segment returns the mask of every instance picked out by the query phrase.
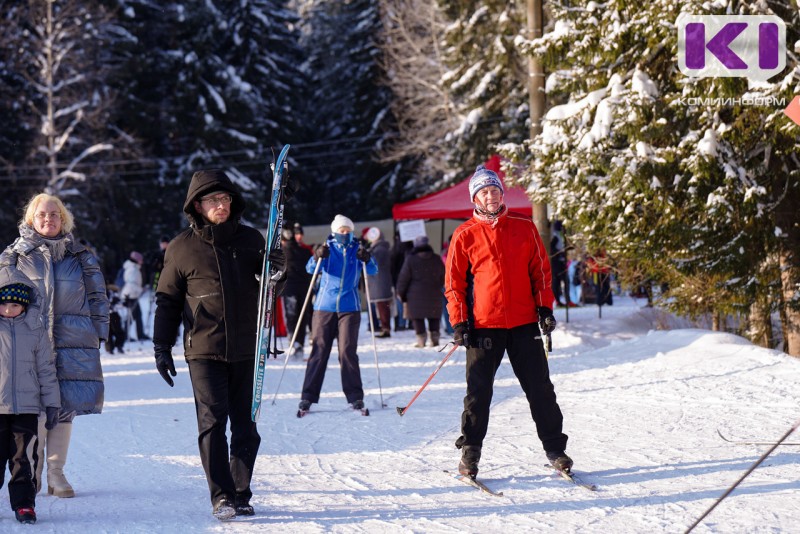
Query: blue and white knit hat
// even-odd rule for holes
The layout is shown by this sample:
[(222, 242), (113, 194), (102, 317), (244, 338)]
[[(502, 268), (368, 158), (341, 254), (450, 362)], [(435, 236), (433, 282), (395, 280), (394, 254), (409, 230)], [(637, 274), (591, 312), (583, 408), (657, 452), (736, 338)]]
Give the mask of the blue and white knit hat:
[(502, 181), (496, 173), (488, 169), (483, 165), (478, 165), (469, 182), (470, 200), (474, 202), (474, 198), (479, 190), (489, 186), (497, 186), (504, 195), (504, 189)]
[(0, 303), (12, 302), (20, 304), (27, 307), (30, 303), (30, 289), (27, 285), (16, 283), (18, 284), (10, 284), (1, 288), (0, 289)]

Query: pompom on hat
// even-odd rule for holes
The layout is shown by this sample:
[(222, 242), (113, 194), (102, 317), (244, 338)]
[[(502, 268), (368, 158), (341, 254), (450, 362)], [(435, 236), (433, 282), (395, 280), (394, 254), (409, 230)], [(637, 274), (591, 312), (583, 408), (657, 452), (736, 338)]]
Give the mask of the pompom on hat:
[(337, 233), (340, 227), (348, 227), (352, 233), (354, 229), (354, 224), (352, 220), (345, 216), (341, 214), (337, 214), (333, 220), (331, 224), (331, 229), (332, 233)]
[(478, 165), (474, 173), (470, 179), (469, 184), (470, 201), (474, 202), (474, 198), (480, 189), (490, 186), (498, 187), (504, 195), (504, 186), (498, 175), (493, 171), (488, 169), (483, 165)]
[(30, 303), (31, 292), (29, 287), (23, 284), (11, 284), (0, 288), (0, 304), (11, 302), (20, 304), (27, 307)]

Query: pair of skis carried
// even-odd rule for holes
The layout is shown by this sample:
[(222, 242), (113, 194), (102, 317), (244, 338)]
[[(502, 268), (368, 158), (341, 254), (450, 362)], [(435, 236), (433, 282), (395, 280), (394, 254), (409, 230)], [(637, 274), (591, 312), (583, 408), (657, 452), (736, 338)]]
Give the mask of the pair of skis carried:
[(257, 421), (260, 415), (265, 371), (267, 359), (270, 353), (277, 357), (277, 348), (270, 352), (270, 343), (272, 338), (275, 308), (277, 299), (276, 290), (276, 282), (282, 274), (269, 260), (270, 253), (274, 250), (281, 249), (280, 236), (283, 223), (283, 215), (287, 182), (285, 174), (287, 157), (290, 145), (286, 144), (283, 148), (272, 167), (273, 175), (273, 181), (267, 228), (266, 245), (259, 287), (258, 324), (251, 412), (251, 421)]

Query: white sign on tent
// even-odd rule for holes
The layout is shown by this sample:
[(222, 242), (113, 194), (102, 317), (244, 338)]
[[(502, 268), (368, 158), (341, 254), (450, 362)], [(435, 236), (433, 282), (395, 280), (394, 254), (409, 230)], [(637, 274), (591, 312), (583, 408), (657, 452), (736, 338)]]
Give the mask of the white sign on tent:
[(400, 222), (396, 225), (400, 236), (400, 240), (404, 242), (408, 241), (412, 241), (419, 236), (426, 236), (425, 221), (421, 220), (415, 220)]

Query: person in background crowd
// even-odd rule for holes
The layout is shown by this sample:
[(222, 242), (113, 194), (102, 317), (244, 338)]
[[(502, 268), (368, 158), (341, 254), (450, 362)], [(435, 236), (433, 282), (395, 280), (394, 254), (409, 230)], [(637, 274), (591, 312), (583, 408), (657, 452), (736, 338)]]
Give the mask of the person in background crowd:
[(480, 164), (469, 181), (469, 195), (475, 207), (472, 218), (458, 227), (452, 238), (447, 261), (445, 285), (450, 315), (454, 325), (454, 342), (467, 348), (466, 376), (467, 388), (461, 422), (461, 435), (455, 443), (462, 453), (458, 469), (463, 476), (476, 477), (484, 439), (488, 426), (495, 374), (506, 352), (527, 399), (539, 438), (549, 461), (557, 470), (570, 471), (573, 462), (565, 453), (567, 437), (562, 431), (563, 418), (550, 377), (543, 337), (552, 332), (557, 324), (550, 307), (554, 300), (547, 250), (530, 218), (509, 212), (504, 203), (504, 187), (497, 174)]
[[(139, 299), (143, 292), (142, 282), (143, 280), (141, 270), (144, 258), (140, 252), (136, 251), (132, 251), (128, 260), (123, 263), (123, 277), (124, 283), (120, 291), (120, 296), (129, 312), (128, 316), (134, 320), (136, 324), (137, 341), (149, 340), (151, 338), (145, 334), (140, 304)], [(129, 336), (129, 321), (125, 322), (125, 334)]]
[[(563, 234), (563, 229), (561, 221), (555, 220), (552, 226), (552, 236), (550, 246), (550, 255), (551, 269), (553, 280), (553, 289), (556, 305), (562, 307), (571, 305), (569, 289), (569, 282), (567, 268), (566, 244)], [(566, 302), (562, 302), (562, 294), (565, 301)]]
[(425, 325), (426, 319), (428, 324), (427, 330), (431, 347), (439, 346), (440, 330), (440, 317), (442, 313), (442, 301), (440, 295), (444, 280), (445, 267), (440, 256), (433, 251), (426, 236), (418, 236), (414, 241), (414, 248), (405, 261), (398, 278), (397, 287), (398, 294), (406, 311), (405, 315), (411, 320), (417, 339), (415, 347), (424, 347), (426, 340), (426, 330)]
[(391, 255), (391, 265), (392, 281), (395, 291), (396, 308), (395, 321), (395, 331), (403, 331), (410, 327), (403, 315), (403, 307), (402, 302), (397, 294), (397, 283), (399, 275), (406, 258), (410, 253), (413, 248), (413, 242), (401, 242), (399, 234), (395, 234), (394, 244)]
[[(26, 206), (19, 227), (20, 236), (0, 255), (0, 265), (14, 265), (31, 280), (42, 299), (42, 317), (56, 355), (56, 366), (61, 398), (58, 425), (49, 430), (45, 427), (46, 417), (39, 416), (37, 459), (44, 459), (46, 452), (48, 494), (63, 498), (75, 497), (75, 492), (64, 473), (75, 416), (101, 413), (104, 399), (104, 386), (99, 347), (109, 336), (109, 307), (104, 278), (97, 258), (73, 237), (74, 217), (58, 197), (43, 192), (32, 197)], [(37, 461), (35, 477), (37, 493), (42, 486), (43, 461)]]
[(586, 271), (591, 278), (592, 282), (596, 289), (597, 300), (596, 301), (598, 305), (613, 305), (613, 295), (611, 289), (611, 267), (610, 262), (606, 255), (605, 249), (599, 247), (593, 255), (589, 256), (586, 260)]
[(314, 254), (314, 249), (311, 245), (304, 243), (304, 233), (303, 228), (300, 224), (296, 222), (293, 227), (293, 231), (294, 237), (296, 241), (302, 248), (307, 249), (309, 253)]
[(159, 249), (149, 252), (146, 258), (146, 273), (143, 271), (144, 280), (148, 280), (148, 285), (154, 293), (157, 286), (160, 274), (163, 267), (165, 254), (170, 240), (168, 236), (161, 236), (159, 242)]
[[(444, 294), (444, 287), (442, 287), (442, 321), (445, 333), (451, 335), (454, 333), (447, 308), (447, 300)], [(442, 248), (441, 257), (444, 266), (446, 264), (450, 242), (452, 238), (452, 233), (443, 244)]]
[(38, 430), (38, 417), (42, 406), (46, 412), (45, 429), (52, 430), (57, 424), (60, 405), (60, 397), (53, 350), (41, 316), (41, 300), (32, 282), (23, 274), (10, 265), (0, 268), (0, 470), (0, 487), (4, 478), (4, 472), (7, 464), (11, 476), (8, 483), (10, 504), (18, 522), (29, 524), (36, 523), (35, 503), (36, 491), (34, 477), (35, 466), (28, 449), (35, 449)]
[(299, 406), (298, 417), (309, 410), (311, 405), (318, 402), (333, 342), (337, 340), (341, 373), (342, 388), (348, 403), (356, 410), (365, 410), (363, 389), (357, 352), (358, 339), (361, 319), (361, 299), (357, 289), (362, 272), (360, 261), (366, 263), (367, 274), (377, 274), (378, 267), (367, 249), (359, 245), (359, 241), (353, 238), (354, 224), (348, 217), (338, 214), (331, 223), (331, 233), (324, 244), (317, 247), (313, 258), (309, 259), (305, 269), (311, 273), (315, 268), (317, 259), (321, 259), (320, 271), (321, 276), (319, 289), (314, 304), (311, 334), (311, 351), (307, 365)]
[(378, 227), (370, 227), (365, 234), (365, 238), (369, 245), (368, 250), (376, 262), (378, 270), (377, 274), (368, 276), (367, 281), (369, 289), (370, 303), (376, 307), (380, 324), (380, 332), (376, 333), (376, 337), (383, 338), (391, 337), (391, 302), (394, 298), (392, 292), (391, 259), (390, 247)]
[(109, 335), (105, 343), (106, 352), (113, 355), (115, 348), (119, 354), (124, 354), (124, 344), (127, 339), (126, 325), (128, 324), (128, 310), (120, 299), (117, 286), (110, 283), (107, 287), (107, 293), (110, 307), (109, 318)]
[(570, 281), (570, 301), (575, 307), (582, 299), (582, 281), (583, 265), (574, 247), (568, 251), (568, 277)]
[[(183, 209), (191, 226), (170, 241), (157, 287), (153, 342), (157, 371), (171, 388), (176, 374), (172, 351), (182, 321), (184, 329), (184, 351), (194, 396), (198, 428), (198, 446), (209, 489), (214, 516), (220, 520), (253, 515), (251, 481), (254, 465), (261, 440), (251, 414), (258, 316), (259, 283), (266, 244), (261, 232), (240, 222), (245, 206), (243, 197), (224, 171), (217, 169), (196, 171), (192, 176)], [(280, 273), (276, 293), (280, 295), (285, 278), (285, 256), (279, 248), (270, 253), (269, 259)], [(230, 420), (230, 455), (225, 431)]]
[(307, 249), (301, 246), (295, 239), (292, 229), (284, 228), (281, 235), (282, 243), (282, 248), (286, 257), (286, 266), (287, 279), (283, 294), (284, 305), (289, 336), (293, 336), (296, 329), (297, 333), (294, 344), (290, 349), (292, 357), (299, 358), (303, 356), (307, 325), (310, 323), (312, 307), (307, 305), (305, 312), (301, 318), (300, 314), (313, 276), (306, 271), (306, 265), (312, 255)]

